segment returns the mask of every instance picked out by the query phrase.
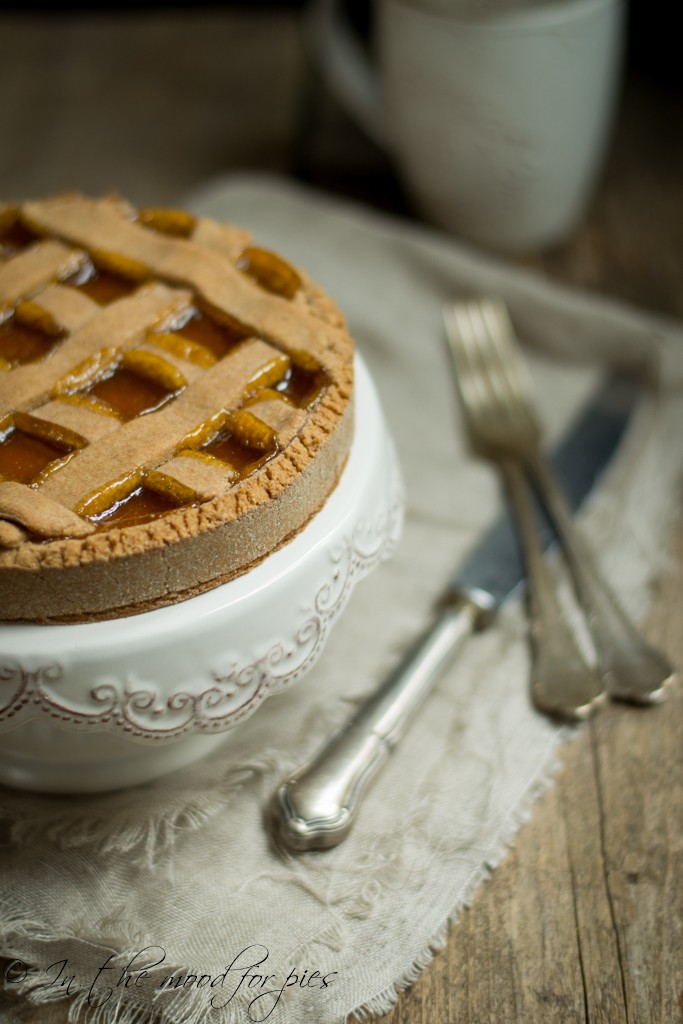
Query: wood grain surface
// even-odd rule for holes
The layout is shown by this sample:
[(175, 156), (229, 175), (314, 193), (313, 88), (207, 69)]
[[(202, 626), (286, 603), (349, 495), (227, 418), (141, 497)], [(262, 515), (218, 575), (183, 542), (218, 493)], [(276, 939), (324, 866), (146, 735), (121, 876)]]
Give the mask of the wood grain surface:
[[(531, 821), (520, 831), (513, 850), (488, 883), (483, 884), (451, 933), (447, 948), (383, 1020), (386, 1024), (516, 1022), (549, 1024), (679, 1024), (683, 1019), (683, 756), (683, 694), (678, 686), (666, 704), (646, 710), (611, 705), (594, 718), (564, 750), (554, 786), (536, 804)], [(680, 627), (683, 596), (683, 529), (679, 529), (672, 555), (672, 570), (659, 588), (648, 627), (650, 639), (662, 643), (679, 665), (683, 663), (683, 632)]]
[[(450, 934), (448, 945), (381, 1024), (571, 1024), (683, 1024), (683, 688), (679, 683), (664, 704), (647, 710), (609, 704), (565, 747), (554, 786), (536, 803), (531, 821), (522, 828), (507, 859), (481, 888)], [(599, 192), (576, 238), (551, 253), (532, 255), (517, 262), (565, 283), (619, 298), (653, 312), (683, 318), (683, 98), (632, 76), (628, 81), (611, 157)], [(683, 667), (683, 517), (671, 541), (670, 566), (657, 583), (647, 628), (648, 637), (666, 650), (676, 666)], [(673, 439), (683, 453), (683, 438)]]
[[(450, 934), (449, 943), (381, 1024), (654, 1024), (683, 1024), (683, 688), (679, 683), (663, 705), (645, 710), (610, 704), (565, 747), (554, 786), (536, 803), (531, 821), (522, 828), (507, 859), (481, 888)], [(616, 297), (653, 312), (683, 318), (683, 95), (667, 92), (634, 76), (628, 82), (610, 160), (600, 190), (577, 236), (557, 250), (517, 260), (521, 264), (570, 285)], [(683, 517), (671, 541), (670, 564), (656, 587), (646, 634), (665, 649), (676, 666), (683, 666)]]
[[(381, 1024), (683, 1024), (683, 687), (677, 685), (666, 704), (647, 710), (608, 705), (565, 746), (554, 785), (538, 802), (508, 856), (452, 928), (448, 943)], [(7, 196), (51, 192), (69, 182), (94, 193), (115, 183), (136, 202), (164, 201), (210, 175), (247, 167), (296, 172), (318, 185), (411, 215), (411, 211), (386, 162), (328, 102), (307, 110), (308, 136), (296, 131), (303, 63), (293, 13), (278, 9), (270, 16), (239, 10), (184, 21), (175, 16), (147, 15), (132, 25), (75, 15), (59, 23), (0, 14), (6, 53), (0, 72), (0, 128), (12, 151), (0, 153), (0, 192)], [(651, 311), (683, 319), (683, 94), (630, 75), (608, 167), (584, 223), (571, 242), (550, 253), (533, 254), (517, 262), (560, 281), (619, 298)], [(683, 663), (683, 515), (656, 591), (646, 632), (680, 667)], [(181, 134), (182, 156), (174, 162), (165, 141), (174, 109), (187, 113), (187, 94), (176, 72), (182, 49), (202, 56), (203, 79), (193, 84), (205, 106)], [(20, 1024), (65, 1024), (68, 1008), (60, 1003), (37, 1010), (0, 993), (0, 1019)], [(107, 71), (106, 48), (135, 32), (118, 96), (96, 77)], [(108, 117), (116, 140), (81, 149), (90, 118)], [(211, 65), (211, 54), (231, 32), (240, 40), (238, 66)], [(147, 135), (130, 113), (135, 99), (155, 120)], [(155, 80), (144, 92), (142, 70), (152, 52)], [(52, 140), (50, 166), (39, 142)], [(239, 97), (239, 114), (226, 105), (226, 97)], [(221, 116), (232, 128), (220, 138)], [(46, 76), (45, 63), (58, 82), (55, 89)], [(251, 64), (245, 55), (259, 42)], [(293, 137), (300, 147), (291, 163)], [(270, 75), (252, 74), (254, 63)]]

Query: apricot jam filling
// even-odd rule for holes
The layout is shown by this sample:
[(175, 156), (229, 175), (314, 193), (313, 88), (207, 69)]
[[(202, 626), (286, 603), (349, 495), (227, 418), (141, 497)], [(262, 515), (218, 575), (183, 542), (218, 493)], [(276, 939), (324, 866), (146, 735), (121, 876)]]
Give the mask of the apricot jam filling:
[(275, 445), (271, 446), (265, 450), (245, 443), (228, 430), (223, 430), (211, 441), (198, 451), (228, 464), (242, 477), (255, 469), (266, 458), (275, 453)]
[(79, 289), (99, 305), (107, 305), (134, 292), (140, 284), (139, 280), (131, 279), (107, 269), (96, 267), (93, 262), (87, 259), (75, 274), (60, 283)]
[(320, 368), (315, 367), (306, 368), (293, 362), (282, 380), (274, 386), (275, 390), (299, 408), (304, 409), (310, 407), (317, 399), (325, 388), (327, 382), (325, 374)]
[(185, 316), (173, 329), (173, 333), (203, 347), (217, 359), (221, 359), (250, 335), (248, 329), (239, 325), (219, 324), (199, 308), (193, 306)]
[(0, 219), (0, 257), (9, 258), (19, 253), (36, 241), (37, 237), (35, 233), (26, 228), (16, 216), (11, 213), (7, 216), (4, 225)]
[(160, 233), (175, 237), (187, 238), (191, 236), (196, 225), (196, 217), (182, 209), (156, 208), (143, 208), (138, 211), (138, 219), (139, 223)]
[(167, 388), (157, 380), (134, 372), (124, 367), (118, 367), (111, 375), (99, 381), (86, 391), (84, 395), (96, 398), (104, 402), (110, 407), (125, 421), (158, 409), (176, 395), (177, 391)]
[(26, 484), (30, 484), (43, 473), (50, 464), (63, 458), (66, 453), (64, 448), (46, 439), (32, 435), (12, 426), (0, 442), (0, 478)]
[(239, 269), (266, 290), (289, 300), (295, 296), (302, 283), (300, 276), (288, 263), (275, 254), (257, 247), (247, 247), (239, 257), (236, 264)]
[(15, 313), (0, 324), (0, 367), (7, 369), (36, 361), (43, 358), (49, 354), (59, 342), (63, 336), (61, 332), (49, 333), (28, 324), (21, 322)]
[(99, 515), (90, 517), (91, 521), (100, 530), (140, 525), (154, 520), (178, 508), (180, 504), (166, 495), (141, 485), (125, 497), (119, 500)]
[[(98, 530), (140, 525), (162, 517), (166, 513), (198, 503), (191, 501), (183, 501), (167, 491), (143, 483), (115, 501), (100, 513), (88, 517)], [(220, 432), (200, 449), (179, 452), (187, 457), (207, 458), (224, 464), (226, 469), (233, 472), (235, 480), (241, 479), (253, 472), (277, 451), (274, 445), (266, 452), (241, 441), (228, 430)]]

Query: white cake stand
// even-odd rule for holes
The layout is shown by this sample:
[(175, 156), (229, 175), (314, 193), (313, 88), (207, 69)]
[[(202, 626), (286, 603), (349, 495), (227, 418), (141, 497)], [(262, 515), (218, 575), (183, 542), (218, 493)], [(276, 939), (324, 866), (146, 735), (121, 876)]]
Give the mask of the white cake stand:
[(0, 625), (0, 783), (16, 787), (49, 792), (94, 792), (143, 783), (205, 755), (225, 740), (223, 735), (252, 714), (266, 697), (289, 687), (313, 666), (356, 582), (394, 551), (402, 524), (402, 489), (393, 448), (370, 375), (359, 357), (356, 364), (356, 421), (354, 441), (341, 481), (323, 508), (296, 538), (243, 576), (179, 604), (122, 619), (74, 625)]

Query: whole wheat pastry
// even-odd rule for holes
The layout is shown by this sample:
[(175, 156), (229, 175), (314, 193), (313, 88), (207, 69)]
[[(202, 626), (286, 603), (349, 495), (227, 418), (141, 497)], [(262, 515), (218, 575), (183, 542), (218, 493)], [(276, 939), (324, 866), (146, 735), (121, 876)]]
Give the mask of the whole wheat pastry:
[(245, 231), (175, 210), (136, 210), (117, 197), (94, 200), (72, 194), (0, 208), (0, 619), (41, 622), (84, 621), (130, 614), (182, 600), (243, 573), (295, 535), (322, 506), (339, 479), (349, 451), (353, 430), (353, 345), (337, 306), (301, 272), (276, 255), (254, 245)]

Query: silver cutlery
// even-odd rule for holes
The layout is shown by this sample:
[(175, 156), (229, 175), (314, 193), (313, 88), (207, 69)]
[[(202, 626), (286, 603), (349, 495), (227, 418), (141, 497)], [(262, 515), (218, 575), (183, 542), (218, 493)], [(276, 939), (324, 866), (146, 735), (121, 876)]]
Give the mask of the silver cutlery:
[(504, 324), (498, 308), (489, 303), (460, 303), (444, 311), (446, 334), (463, 415), (471, 447), (480, 456), (494, 463), (502, 475), (516, 520), (527, 566), (530, 630), (534, 656), (532, 661), (531, 692), (533, 703), (543, 712), (568, 719), (585, 717), (605, 695), (600, 673), (580, 645), (558, 598), (557, 583), (549, 561), (544, 558), (532, 492), (523, 467), (523, 454), (537, 444), (538, 430), (525, 402), (520, 401), (522, 369), (502, 328)]
[[(601, 683), (611, 698), (646, 704), (661, 700), (675, 673), (665, 657), (642, 639), (601, 574), (596, 560), (575, 523), (567, 500), (540, 445), (541, 431), (533, 403), (531, 381), (520, 355), (507, 309), (501, 301), (489, 298), (458, 304), (446, 313), (449, 342), (456, 361), (465, 416), (475, 448), (498, 462), (505, 473), (527, 545), (532, 592), (532, 633), (539, 657), (533, 692), (540, 707), (563, 702), (561, 691), (565, 685), (569, 709), (574, 703), (581, 714), (594, 702), (581, 703), (595, 688), (594, 674), (587, 674), (581, 682), (582, 664), (577, 648), (570, 652), (568, 631), (558, 618), (549, 579), (533, 538), (524, 475), (532, 480), (559, 539), (597, 654)], [(567, 656), (567, 670), (562, 670), (562, 659)]]
[[(526, 576), (512, 519), (505, 513), (469, 553), (435, 606), (430, 623), (387, 679), (360, 705), (351, 719), (326, 741), (309, 762), (284, 779), (268, 806), (268, 821), (276, 846), (298, 852), (335, 847), (350, 834), (365, 792), (440, 677), (470, 634), (489, 625), (498, 606), (521, 588)], [(572, 507), (578, 507), (617, 447), (635, 400), (634, 388), (617, 386), (611, 381), (585, 408), (552, 456), (558, 474), (565, 484)], [(555, 539), (545, 533), (540, 542), (546, 549)]]

